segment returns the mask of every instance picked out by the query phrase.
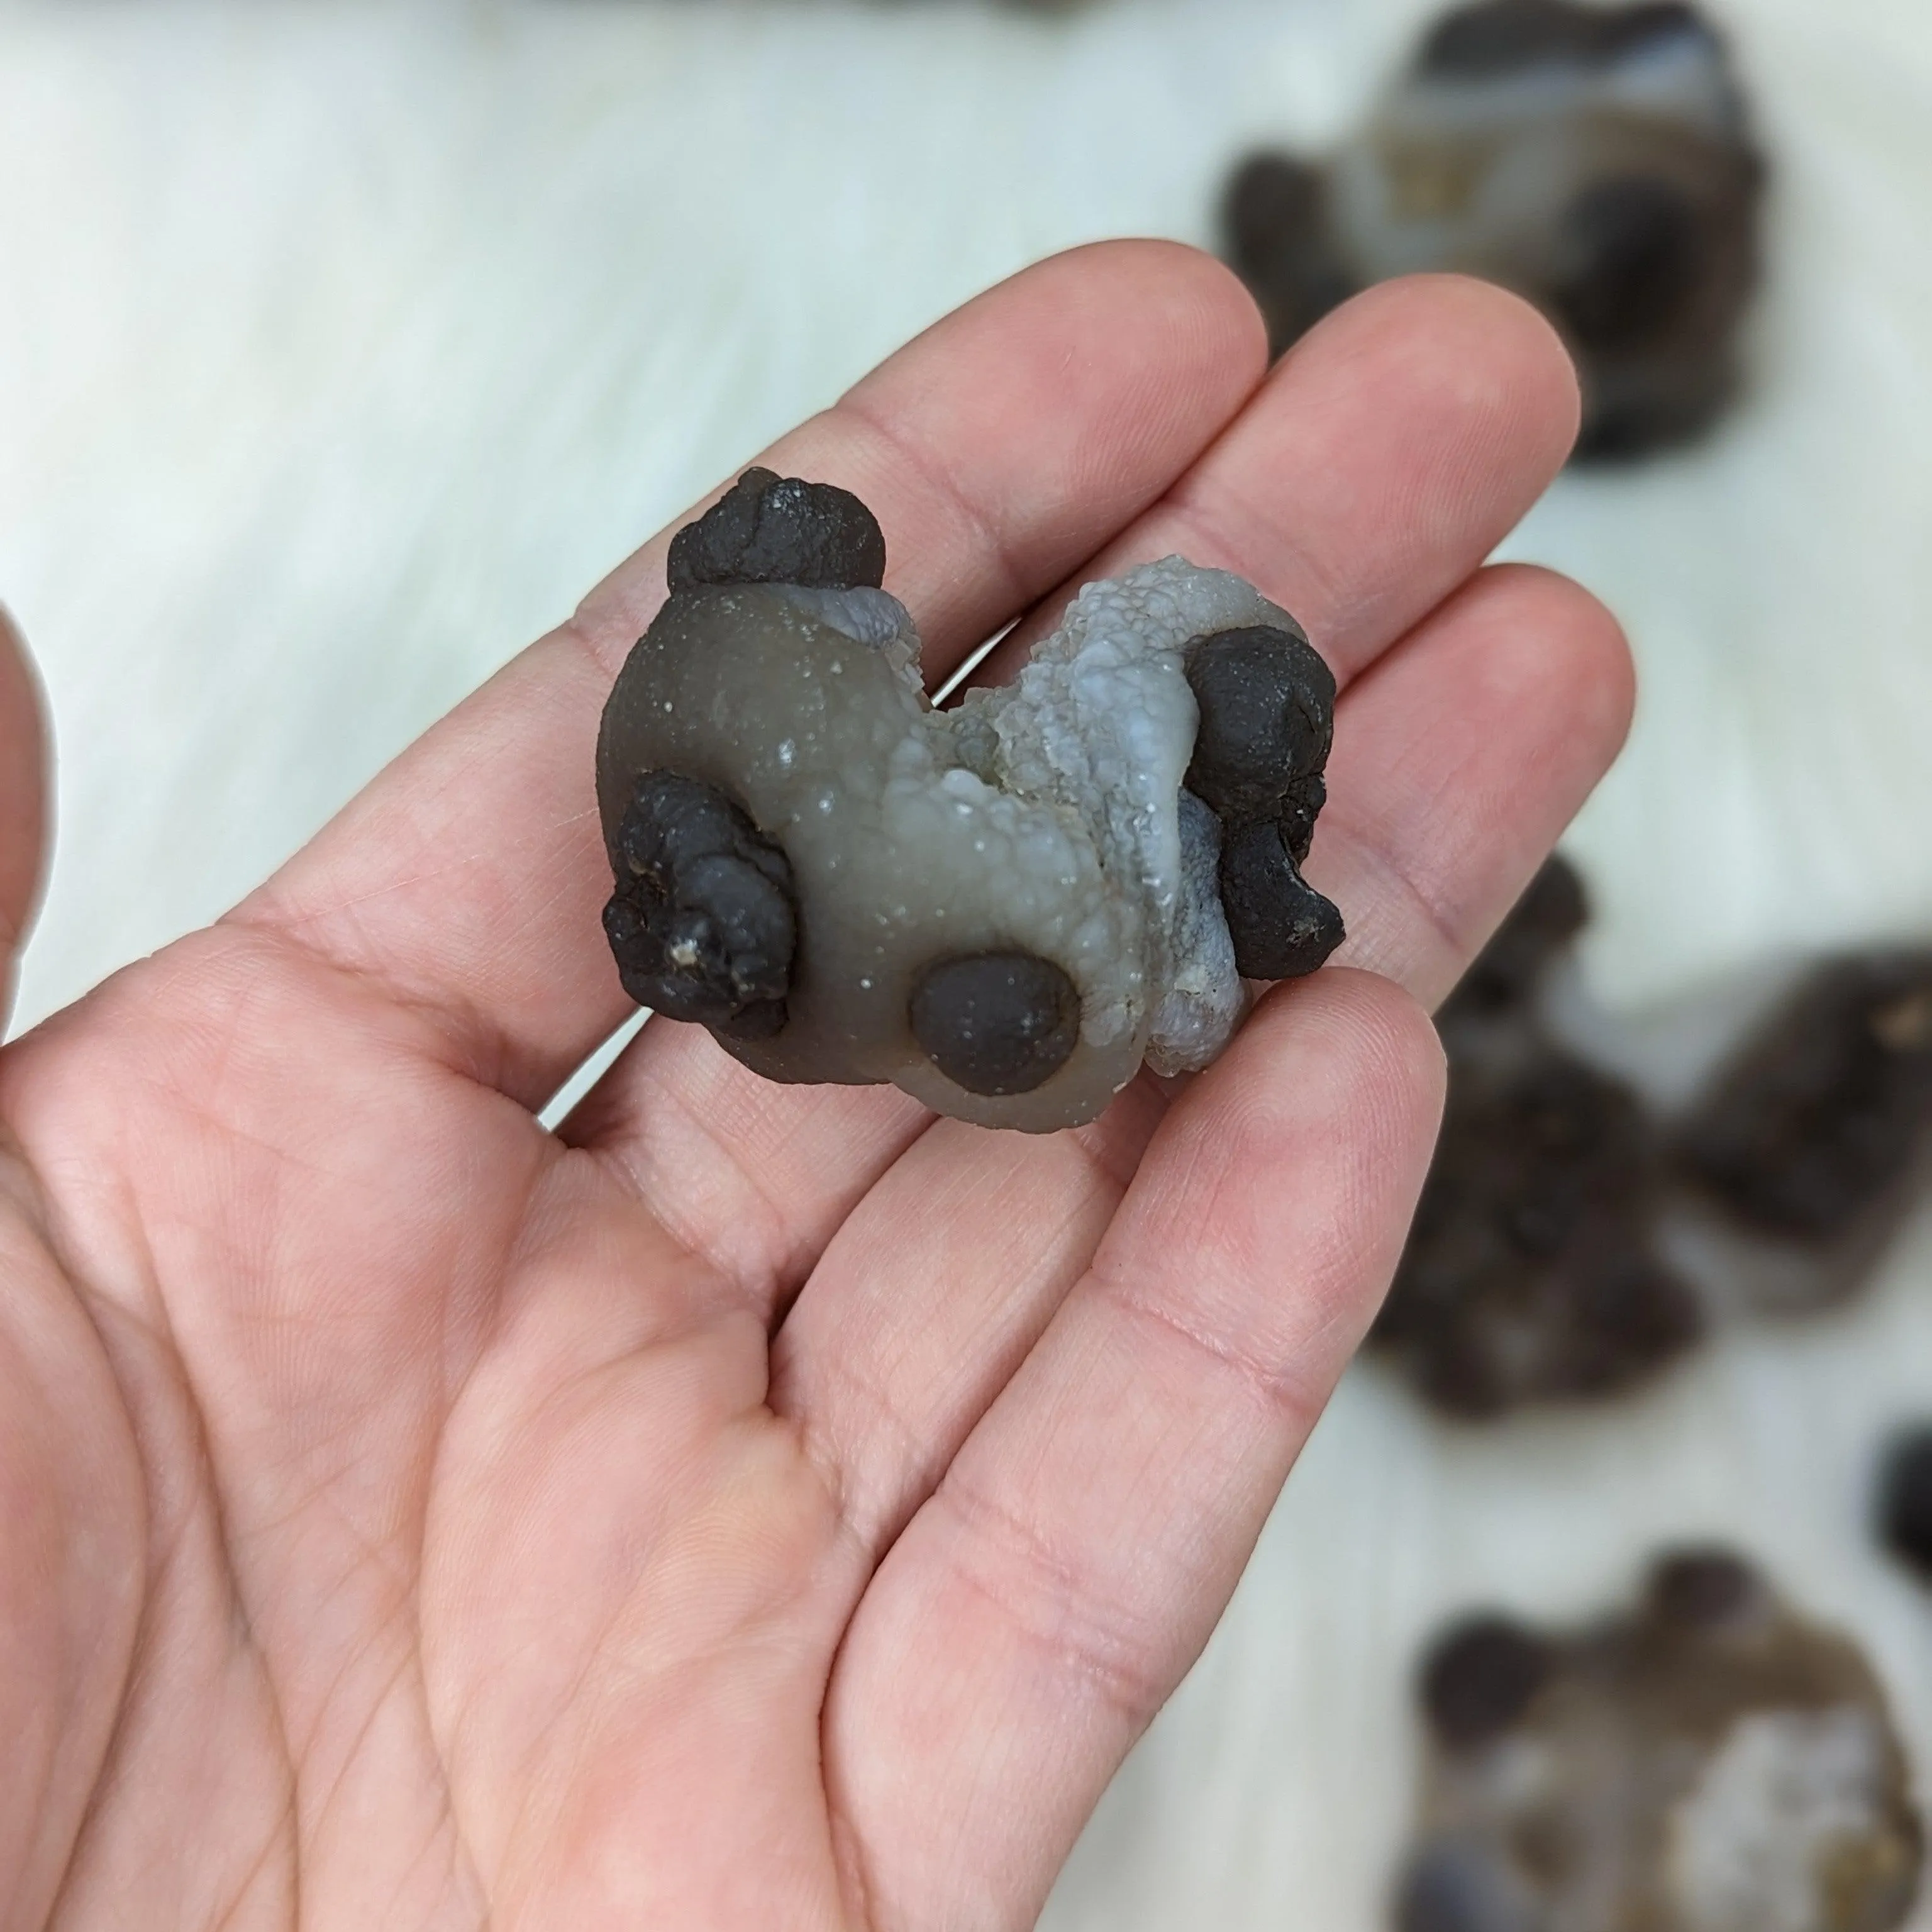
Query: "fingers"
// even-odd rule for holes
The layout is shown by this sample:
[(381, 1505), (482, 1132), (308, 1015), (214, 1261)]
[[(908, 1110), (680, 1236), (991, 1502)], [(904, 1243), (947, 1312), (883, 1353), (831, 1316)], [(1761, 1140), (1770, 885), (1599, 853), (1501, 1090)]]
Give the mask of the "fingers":
[(1107, 1778), (1206, 1640), (1290, 1464), (1385, 1288), (1428, 1158), (1441, 1099), (1440, 1052), (1419, 1006), (1372, 976), (1330, 971), (1270, 998), (1224, 1059), (1187, 1091), (1160, 1128), (1091, 1267), (886, 1559), (849, 1630), (826, 1709), (828, 1788), (850, 1828), (873, 1922), (883, 1926), (1027, 1926)]
[[(1198, 253), (1165, 243), (1129, 243), (1078, 250), (1024, 272), (939, 323), (760, 461), (856, 490), (878, 513), (889, 544), (887, 586), (909, 604), (928, 644), (928, 669), (940, 674), (1157, 497), (1232, 417), (1262, 376), (1265, 346), (1252, 305), (1226, 270)], [(531, 1105), (540, 1104), (628, 1011), (598, 922), (609, 884), (593, 804), (592, 761), (598, 715), (621, 659), (662, 599), (666, 533), (648, 544), (589, 597), (575, 619), (517, 660), (402, 758), (236, 916), (279, 933), (436, 1016), (462, 1068)]]
[(924, 1131), (932, 1118), (920, 1104), (893, 1088), (781, 1086), (760, 1078), (723, 1052), (701, 1028), (649, 1024), (559, 1131), (560, 1138), (591, 1151), (616, 1169), (630, 1193), (685, 1250), (702, 1260), (766, 1323), (812, 1270), (832, 1234), (873, 1184)]
[[(1244, 576), (1298, 618), (1344, 684), (1464, 580), (1524, 514), (1566, 460), (1579, 422), (1578, 387), (1570, 358), (1546, 321), (1521, 300), (1481, 282), (1441, 276), (1415, 278), (1373, 288), (1325, 320), (1278, 364), (1262, 392), (1179, 484), (1082, 572), (1082, 578), (1109, 575), (1170, 552)], [(1014, 669), (1062, 600), (1048, 599), (1040, 619), (1003, 643), (988, 675), (996, 679)]]
[(10, 1006), (14, 973), (36, 904), (44, 868), (48, 810), (45, 724), (40, 696), (23, 640), (4, 608), (0, 607), (0, 1034)]
[[(992, 1148), (980, 1185), (956, 1172), (887, 1273), (880, 1259), (844, 1307), (821, 1293), (869, 1238), (870, 1201), (842, 1232), (780, 1336), (773, 1389), (833, 1475), (862, 1562), (891, 1545), (849, 1634), (827, 1714), (828, 1766), (856, 1844), (919, 1848), (862, 1875), (880, 1923), (923, 1924), (962, 1898), (956, 1923), (1027, 1924), (1101, 1788), (1205, 1641), (1286, 1471), (1385, 1288), (1427, 1160), (1439, 1098), (1439, 1054), (1412, 1007), (1384, 982), (1341, 971), (1278, 990), (1156, 1132), (1130, 1187), (1103, 1160), (1026, 1208), (1043, 1234), (1036, 1252), (1000, 1252), (1010, 1182)], [(1498, 920), (1620, 742), (1630, 702), (1628, 661), (1615, 623), (1583, 592), (1543, 572), (1489, 571), (1439, 608), (1344, 696), (1318, 879), (1352, 910), (1354, 953), (1437, 998)], [(1084, 1272), (1078, 1247), (1125, 1198)], [(969, 1230), (994, 1246), (990, 1267), (974, 1268)]]
[[(919, 621), (928, 682), (941, 683), (959, 661), (1138, 515), (1232, 418), (1264, 376), (1266, 344), (1252, 304), (1231, 274), (1210, 258), (1174, 244), (1129, 241), (1076, 249), (1028, 269), (949, 315), (862, 380), (830, 410), (780, 442), (770, 460), (850, 488), (875, 512), (888, 539), (887, 585)], [(668, 531), (631, 558), (586, 598), (578, 622), (609, 653), (613, 671), (664, 598), (663, 562)]]
[(1099, 1121), (1038, 1141), (943, 1120), (932, 1125), (878, 1183), (837, 1231), (774, 1343), (769, 1401), (776, 1414), (795, 1420), (813, 1460), (830, 1475), (862, 1577), (937, 1483), (956, 1450), (1036, 1342), (1052, 1311), (1087, 1266), (1166, 1109), (1159, 1088), (1147, 1079), (1132, 1083)]
[[(1507, 567), (1482, 573), (1343, 694), (1330, 800), (1317, 831), (1309, 873), (1345, 909), (1352, 935), (1340, 962), (1372, 968), (1427, 1005), (1439, 1000), (1506, 912), (1621, 745), (1631, 699), (1629, 661), (1619, 630), (1600, 604), (1573, 584), (1540, 571)], [(1040, 1148), (942, 1124), (886, 1176), (838, 1230), (776, 1341), (772, 1398), (832, 1476), (857, 1545), (870, 1559), (896, 1536), (1077, 1280), (1160, 1115), (1154, 1090), (1143, 1084), (1095, 1127)]]
[(0, 1563), (0, 1724), (10, 1744), (0, 1770), (0, 1924), (48, 1924), (114, 1742), (142, 1609), (148, 1544), (140, 1462), (99, 1332), (49, 1252), (36, 1192), (4, 1122), (0, 1123), (0, 1496), (4, 1497), (4, 1563)]
[[(1546, 324), (1516, 298), (1479, 284), (1439, 277), (1378, 289), (1340, 311), (1286, 358), (1232, 426), (1083, 574), (1123, 568), (1172, 550), (1238, 570), (1310, 622), (1317, 644), (1346, 670), (1360, 669), (1470, 574), (1555, 473), (1574, 436), (1576, 386), (1566, 356)], [(896, 1095), (826, 1102), (773, 1091), (690, 1028), (649, 1026), (609, 1079), (593, 1125), (581, 1130), (620, 1156), (646, 1202), (676, 1213), (686, 1236), (768, 1310), (797, 1285), (832, 1229), (923, 1123)], [(722, 1136), (694, 1145), (682, 1124), (694, 1110), (680, 1097), (696, 1088), (705, 1094), (704, 1118), (717, 1118), (719, 1100), (737, 1133), (786, 1142), (782, 1181), (733, 1160)], [(1574, 782), (1518, 822), (1552, 836), (1581, 796)], [(1525, 737), (1555, 724), (1552, 714), (1528, 712), (1498, 740), (1536, 766)], [(1594, 784), (1602, 734), (1579, 733), (1575, 783)], [(1436, 692), (1442, 722), (1460, 712), (1464, 692)], [(1352, 918), (1373, 919), (1366, 893), (1340, 902)], [(1444, 746), (1463, 742), (1460, 728), (1443, 722)], [(1346, 722), (1337, 744), (1352, 743), (1364, 727)], [(1470, 907), (1479, 919), (1486, 903), (1472, 884)]]

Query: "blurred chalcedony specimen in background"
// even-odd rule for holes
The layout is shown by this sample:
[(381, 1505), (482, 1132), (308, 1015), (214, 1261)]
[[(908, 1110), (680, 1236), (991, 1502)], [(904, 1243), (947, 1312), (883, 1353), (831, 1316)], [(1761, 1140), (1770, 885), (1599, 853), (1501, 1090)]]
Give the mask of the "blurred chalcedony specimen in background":
[(1659, 1255), (1657, 1231), (1665, 1179), (1663, 1137), (1639, 1096), (1623, 1082), (1588, 1064), (1550, 1036), (1537, 998), (1544, 979), (1587, 917), (1581, 880), (1560, 857), (1547, 865), (1438, 1016), (1450, 1069), (1448, 1102), (1439, 1145), (1396, 1279), (1371, 1340), (1400, 1358), (1424, 1396), (1450, 1413), (1482, 1418), (1531, 1400), (1609, 1395), (1642, 1379), (1694, 1342), (1704, 1326), (1696, 1297)]
[(1810, 1312), (1838, 1304), (1862, 1287), (1932, 1182), (1932, 951), (1898, 949), (1832, 956), (1802, 973), (1670, 1120), (1633, 1084), (1580, 1055), (1562, 1039), (1546, 994), (1587, 914), (1581, 880), (1560, 857), (1546, 867), (1438, 1016), (1451, 1072), (1442, 1135), (1394, 1287), (1370, 1339), (1398, 1360), (1426, 1398), (1449, 1414), (1482, 1418), (1530, 1402), (1607, 1396), (1645, 1381), (1724, 1320)]
[(843, 489), (754, 469), (670, 544), (667, 601), (620, 670), (600, 731), (597, 788), (615, 886), (604, 924), (626, 989), (662, 1016), (704, 1024), (742, 1062), (775, 1081), (897, 1084), (939, 1112), (984, 1124), (1046, 1132), (1095, 1118), (1144, 1062), (1162, 1074), (1200, 1070), (1219, 1056), (1246, 1010), (1245, 982), (1315, 971), (1342, 939), (1341, 913), (1300, 877), (1324, 802), (1336, 680), (1294, 620), (1241, 579), (1172, 556), (1083, 587), (1010, 685), (970, 688), (957, 706), (936, 710), (926, 695), (914, 620), (884, 587), (886, 542), (870, 511)]
[(1890, 1932), (1911, 1910), (1922, 1862), (1922, 1828), (1909, 1798), (1907, 1769), (1884, 1694), (1868, 1664), (1850, 1641), (1796, 1616), (1749, 1565), (1726, 1551), (1676, 1551), (1659, 1561), (1636, 1610), (1573, 1633), (1542, 1633), (1498, 1615), (1473, 1618), (1445, 1634), (1424, 1664), (1419, 1688), (1430, 1742), (1420, 1839), (1399, 1891), (1398, 1932)]
[(1712, 1223), (1722, 1222), (1726, 1242), (1759, 1285), (1755, 1299), (1766, 1309), (1826, 1306), (1856, 1289), (1932, 1180), (1932, 950), (1900, 949), (1830, 958), (1805, 975), (1721, 1068), (1676, 1132), (1676, 1165)]
[(1256, 154), (1240, 164), (1226, 191), (1223, 213), (1228, 256), (1262, 304), (1278, 352), (1348, 295), (1373, 282), (1413, 271), (1458, 270), (1502, 284), (1536, 303), (1562, 332), (1580, 367), (1586, 404), (1580, 456), (1634, 455), (1694, 437), (1718, 416), (1737, 388), (1736, 335), (1758, 275), (1764, 168), (1726, 44), (1696, 10), (1670, 1), (1605, 9), (1554, 0), (1484, 0), (1439, 20), (1364, 129), (1322, 164), (1276, 152)]

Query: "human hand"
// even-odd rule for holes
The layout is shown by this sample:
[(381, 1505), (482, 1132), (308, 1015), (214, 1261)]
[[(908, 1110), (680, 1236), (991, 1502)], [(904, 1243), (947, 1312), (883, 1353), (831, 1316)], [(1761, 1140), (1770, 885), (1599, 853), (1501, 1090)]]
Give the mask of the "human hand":
[[(1221, 1061), (1177, 1094), (1143, 1077), (1093, 1127), (1036, 1139), (933, 1119), (897, 1090), (770, 1086), (691, 1028), (653, 1022), (554, 1136), (534, 1114), (626, 1010), (598, 921), (608, 882), (590, 790), (598, 714), (616, 668), (663, 597), (663, 536), (412, 748), (234, 914), (127, 970), (0, 1054), (0, 1928), (984, 1928), (1029, 1924), (1108, 1778), (1206, 1640), (1295, 1455), (1385, 1288), (1431, 1148), (1441, 1066), (1425, 1012), (1451, 985), (1614, 754), (1630, 702), (1622, 638), (1583, 592), (1541, 572), (1478, 567), (1560, 465), (1576, 422), (1575, 386), (1556, 338), (1513, 298), (1462, 281), (1394, 284), (1338, 312), (1266, 377), (1261, 324), (1224, 270), (1176, 246), (1114, 243), (1048, 261), (942, 321), (763, 460), (854, 489), (878, 513), (935, 679), (1005, 621), (1079, 580), (1171, 551), (1239, 572), (1302, 620), (1345, 686), (1310, 877), (1348, 916), (1342, 966), (1270, 992)], [(0, 965), (24, 920), (39, 856), (38, 754), (30, 689), (0, 638)]]

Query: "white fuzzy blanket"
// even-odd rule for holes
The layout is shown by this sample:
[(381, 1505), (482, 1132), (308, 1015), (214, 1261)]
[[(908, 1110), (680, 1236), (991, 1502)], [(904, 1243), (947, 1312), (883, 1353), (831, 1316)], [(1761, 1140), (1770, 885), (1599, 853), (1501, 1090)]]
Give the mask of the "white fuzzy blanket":
[[(1353, 113), (1426, 11), (1423, 0), (1120, 0), (1050, 22), (932, 1), (898, 9), (792, 0), (491, 0), (412, 5), (0, 4), (0, 582), (46, 669), (62, 742), (60, 860), (24, 984), (24, 1020), (232, 901), (388, 757), (693, 495), (927, 319), (1033, 256), (1092, 236), (1148, 230), (1202, 239), (1220, 170), (1254, 136), (1320, 141)], [(1580, 574), (1626, 618), (1646, 680), (1635, 741), (1573, 837), (1600, 908), (1586, 964), (1600, 997), (1635, 1010), (1796, 948), (1932, 928), (1932, 14), (1922, 0), (1733, 0), (1776, 169), (1774, 286), (1761, 314), (1752, 406), (1708, 450), (1624, 476), (1566, 478), (1508, 547)], [(1862, 1522), (1869, 1452), (1888, 1420), (1932, 1407), (1932, 1220), (1923, 1221), (1864, 1306), (1823, 1324), (1736, 1337), (1636, 1402), (1472, 1434), (1442, 1430), (1377, 1370), (1352, 1375), (1291, 1485), (1222, 1631), (1106, 1802), (1048, 1916), (1052, 1927), (1370, 1932), (1405, 1824), (1414, 1762), (1406, 1678), (1416, 1647), (1445, 1612), (1479, 1600), (1567, 1614), (1622, 1590), (1656, 1538), (1695, 1532), (1738, 1538), (1804, 1603), (1855, 1629), (1874, 1652), (1932, 1775), (1932, 1605), (1876, 1558)]]

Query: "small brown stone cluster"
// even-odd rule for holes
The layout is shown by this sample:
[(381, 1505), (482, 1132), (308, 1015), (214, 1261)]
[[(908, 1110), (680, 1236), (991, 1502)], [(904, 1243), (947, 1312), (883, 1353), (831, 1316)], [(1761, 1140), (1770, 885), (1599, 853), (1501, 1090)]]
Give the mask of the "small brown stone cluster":
[(1464, 1417), (1489, 1416), (1528, 1401), (1608, 1396), (1642, 1380), (1688, 1348), (1715, 1320), (1733, 1313), (1802, 1312), (1841, 1300), (1868, 1276), (1932, 1167), (1932, 952), (1897, 950), (1833, 958), (1813, 970), (1744, 1041), (1678, 1121), (1665, 1122), (1630, 1085), (1580, 1058), (1552, 1036), (1539, 993), (1586, 915), (1581, 882), (1561, 859), (1546, 868), (1441, 1013), (1439, 1022), (1450, 1063), (1450, 1095), (1441, 1142), (1396, 1280), (1372, 1336), (1438, 1407)]
[(1470, 1618), (1447, 1632), (1426, 1659), (1418, 1688), (1430, 1739), (1420, 1834), (1398, 1893), (1398, 1932), (1892, 1932), (1912, 1909), (1924, 1847), (1900, 1744), (1876, 1678), (1851, 1641), (1796, 1616), (1749, 1564), (1724, 1550), (1701, 1548), (1672, 1552), (1657, 1562), (1635, 1609), (1575, 1631), (1543, 1632), (1500, 1615)]

